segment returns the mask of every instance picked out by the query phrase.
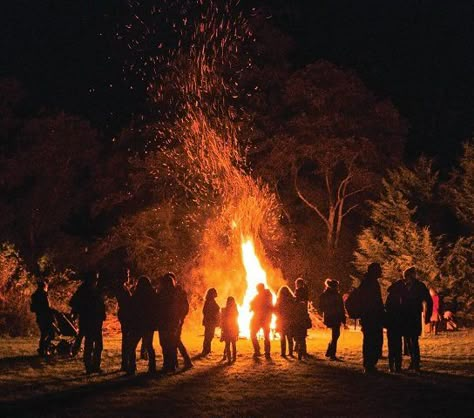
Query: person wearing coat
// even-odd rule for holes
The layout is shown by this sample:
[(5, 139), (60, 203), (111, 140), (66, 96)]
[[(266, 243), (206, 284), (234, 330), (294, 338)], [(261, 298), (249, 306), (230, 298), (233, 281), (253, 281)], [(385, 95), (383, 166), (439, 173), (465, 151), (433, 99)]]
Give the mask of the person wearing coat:
[(368, 266), (368, 269), (359, 287), (360, 300), (364, 302), (361, 307), (361, 321), (363, 336), (363, 365), (365, 373), (371, 373), (376, 372), (376, 366), (382, 352), (383, 338), (384, 312), (384, 306), (382, 298), (380, 285), (377, 280), (382, 277), (382, 270), (380, 264), (373, 263)]
[(425, 319), (425, 324), (429, 324), (431, 318), (433, 305), (432, 298), (426, 285), (417, 279), (417, 271), (413, 266), (404, 271), (403, 280), (406, 290), (406, 295), (404, 299), (402, 308), (404, 317), (403, 332), (407, 342), (411, 359), (410, 369), (417, 371), (420, 369), (420, 356), (419, 337), (422, 331), (422, 324), (421, 315), (423, 311), (423, 305), (426, 304)]
[(100, 289), (98, 287), (98, 277), (96, 273), (87, 273), (84, 282), (77, 290), (70, 300), (70, 305), (72, 309), (72, 313), (79, 316), (79, 334), (84, 336), (84, 362), (87, 374), (96, 373), (101, 372), (101, 356), (103, 345), (102, 327), (106, 316), (105, 305)]
[(211, 344), (215, 334), (215, 330), (218, 326), (220, 321), (220, 308), (215, 300), (217, 297), (217, 292), (215, 288), (210, 288), (207, 292), (205, 298), (205, 302), (203, 308), (203, 317), (202, 324), (204, 327), (204, 336), (203, 347), (201, 355), (204, 356), (208, 355), (211, 351)]
[(293, 339), (295, 307), (295, 298), (288, 286), (283, 286), (278, 290), (277, 301), (275, 306), (276, 320), (276, 329), (280, 335), (281, 357), (286, 358), (286, 348), (288, 344), (288, 356), (293, 357), (294, 348), (293, 343)]
[(127, 374), (132, 375), (136, 373), (136, 349), (140, 340), (142, 340), (142, 346), (147, 353), (148, 363), (148, 373), (153, 375), (156, 371), (155, 351), (153, 345), (153, 338), (154, 332), (157, 326), (157, 296), (149, 278), (146, 276), (140, 276), (135, 289), (130, 299), (130, 316), (127, 357), (125, 364)]
[(266, 289), (264, 283), (260, 283), (256, 285), (257, 294), (250, 303), (250, 309), (253, 313), (250, 323), (250, 334), (252, 343), (254, 350), (254, 358), (261, 356), (260, 349), (257, 337), (257, 334), (262, 328), (264, 337), (264, 352), (267, 359), (271, 358), (270, 350), (271, 346), (270, 339), (270, 333), (271, 319), (273, 311), (273, 306), (272, 295), (269, 289)]
[[(238, 318), (239, 314), (236, 303), (234, 298), (230, 296), (227, 299), (226, 305), (221, 312), (221, 329), (222, 333), (221, 340), (225, 342), (223, 361), (227, 360), (228, 364), (236, 361), (237, 352), (236, 345), (239, 335), (239, 329)], [(231, 345), (232, 347), (232, 357), (231, 354)]]
[(51, 342), (54, 337), (54, 329), (53, 325), (54, 319), (53, 313), (50, 307), (48, 297), (48, 283), (45, 281), (38, 281), (37, 286), (37, 290), (32, 294), (31, 301), (30, 310), (36, 314), (36, 319), (40, 332), (39, 347), (37, 351), (40, 356), (49, 356), (49, 347)]
[(326, 353), (326, 357), (328, 357), (333, 361), (337, 360), (336, 354), (337, 348), (337, 342), (340, 335), (340, 325), (346, 323), (345, 311), (342, 297), (338, 291), (339, 281), (328, 278), (325, 282), (325, 290), (320, 296), (319, 302), (320, 310), (323, 315), (323, 321), (326, 326), (331, 329), (332, 335), (331, 341), (329, 342)]

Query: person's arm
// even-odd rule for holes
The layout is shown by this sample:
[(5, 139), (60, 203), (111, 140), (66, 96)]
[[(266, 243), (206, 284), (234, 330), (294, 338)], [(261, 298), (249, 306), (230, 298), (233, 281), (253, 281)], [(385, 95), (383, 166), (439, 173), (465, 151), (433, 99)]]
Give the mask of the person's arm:
[(423, 297), (426, 303), (425, 322), (426, 324), (430, 323), (431, 318), (433, 309), (433, 302), (431, 296), (427, 287), (423, 283)]

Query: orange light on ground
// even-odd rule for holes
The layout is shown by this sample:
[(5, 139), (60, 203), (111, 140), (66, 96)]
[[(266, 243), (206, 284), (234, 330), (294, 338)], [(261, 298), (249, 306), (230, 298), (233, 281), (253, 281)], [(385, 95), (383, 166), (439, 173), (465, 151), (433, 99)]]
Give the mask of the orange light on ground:
[[(250, 321), (253, 315), (250, 311), (250, 303), (257, 294), (256, 285), (262, 282), (268, 289), (267, 275), (260, 262), (256, 253), (253, 241), (251, 238), (246, 238), (242, 237), (242, 243), (241, 247), (242, 255), (242, 259), (246, 273), (246, 279), (247, 287), (243, 302), (238, 306), (239, 314), (239, 320), (240, 336), (248, 338), (250, 337)], [(274, 329), (276, 319), (273, 314), (271, 328)], [(276, 294), (270, 289), (273, 299), (274, 304), (276, 301)]]

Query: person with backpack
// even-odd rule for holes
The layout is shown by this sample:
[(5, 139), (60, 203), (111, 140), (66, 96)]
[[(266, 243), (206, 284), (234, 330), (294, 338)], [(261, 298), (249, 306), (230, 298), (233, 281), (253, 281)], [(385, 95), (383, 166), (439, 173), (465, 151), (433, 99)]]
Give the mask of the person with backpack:
[(346, 324), (346, 318), (343, 301), (342, 297), (339, 292), (339, 281), (328, 278), (325, 282), (325, 291), (320, 295), (319, 304), (320, 310), (323, 316), (323, 322), (327, 327), (331, 329), (332, 337), (328, 345), (327, 350), (325, 355), (333, 361), (339, 360), (336, 356), (337, 346), (337, 342), (340, 335), (340, 330), (341, 324)]
[(54, 337), (54, 316), (49, 304), (48, 293), (48, 285), (47, 281), (41, 280), (37, 282), (37, 289), (32, 295), (30, 308), (31, 312), (36, 313), (36, 320), (40, 331), (40, 335), (38, 351), (39, 356), (44, 357), (48, 356), (50, 354), (49, 350), (50, 344)]
[(98, 274), (90, 272), (85, 274), (83, 285), (79, 287), (70, 300), (70, 305), (72, 309), (72, 313), (79, 316), (79, 334), (84, 336), (84, 362), (87, 374), (96, 373), (101, 373), (101, 355), (103, 347), (102, 327), (106, 316), (105, 305), (100, 289), (98, 287)]
[[(359, 307), (357, 307), (360, 315), (363, 337), (363, 365), (365, 373), (369, 374), (377, 371), (376, 366), (382, 352), (383, 338), (384, 312), (384, 306), (382, 298), (380, 285), (377, 280), (382, 277), (382, 269), (379, 263), (373, 263), (368, 266), (367, 271), (356, 293)], [(350, 296), (347, 301), (350, 301)]]

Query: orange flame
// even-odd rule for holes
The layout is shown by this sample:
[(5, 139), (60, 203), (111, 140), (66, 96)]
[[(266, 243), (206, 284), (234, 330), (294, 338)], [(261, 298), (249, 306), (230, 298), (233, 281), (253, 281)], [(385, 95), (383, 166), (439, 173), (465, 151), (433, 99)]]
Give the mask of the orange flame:
[[(256, 253), (252, 238), (246, 237), (247, 238), (242, 237), (242, 242), (241, 246), (242, 254), (242, 259), (246, 273), (246, 277), (247, 287), (243, 302), (238, 308), (239, 312), (239, 321), (240, 335), (247, 338), (250, 338), (250, 321), (253, 315), (250, 311), (250, 303), (257, 294), (256, 286), (260, 283), (264, 284), (266, 288), (269, 288), (267, 281), (267, 275), (260, 262)], [(275, 329), (275, 317), (273, 314), (271, 328)], [(273, 299), (274, 304), (276, 301), (276, 294), (270, 289)]]

